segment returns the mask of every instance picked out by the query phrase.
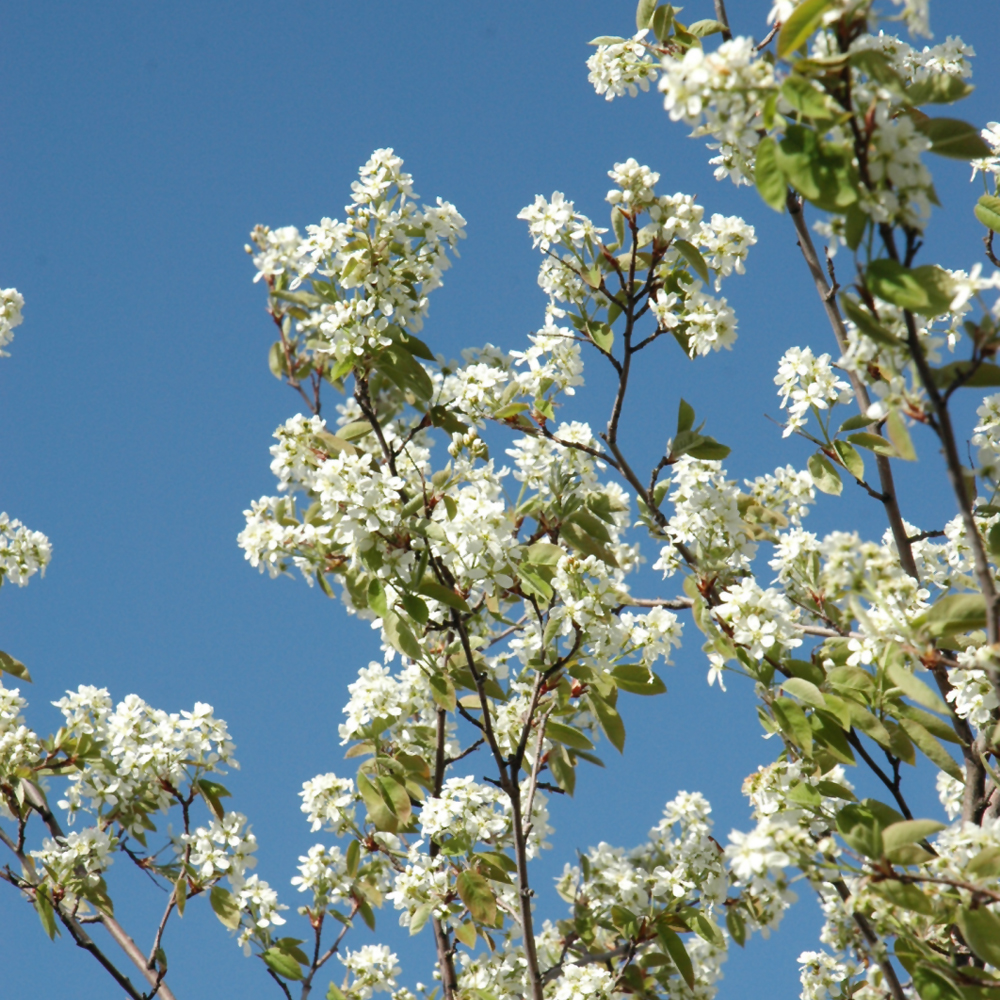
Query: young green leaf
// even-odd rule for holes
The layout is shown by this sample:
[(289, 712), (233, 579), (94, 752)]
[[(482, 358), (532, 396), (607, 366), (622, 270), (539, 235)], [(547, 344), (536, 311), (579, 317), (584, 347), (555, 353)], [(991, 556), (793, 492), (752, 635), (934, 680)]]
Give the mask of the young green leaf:
[(482, 924), (492, 925), (496, 917), (496, 898), (486, 879), (475, 871), (465, 870), (458, 875), (456, 882), (456, 887), (462, 901), (468, 909), (473, 919)]
[(775, 140), (767, 135), (758, 144), (754, 170), (755, 184), (758, 192), (765, 203), (779, 212), (784, 212), (787, 194), (787, 183), (784, 173), (778, 165)]
[(241, 912), (235, 899), (229, 891), (219, 886), (211, 888), (210, 897), (210, 905), (220, 921), (227, 927), (234, 930), (240, 926)]
[(931, 152), (954, 159), (967, 160), (993, 156), (992, 149), (982, 138), (977, 127), (961, 120), (945, 118), (924, 118), (915, 121), (916, 128), (931, 140)]
[(832, 0), (806, 0), (798, 5), (783, 24), (778, 34), (777, 53), (779, 58), (784, 58), (805, 44), (809, 37), (819, 25), (825, 12), (832, 4)]
[(983, 195), (979, 199), (974, 209), (975, 216), (987, 228), (995, 232), (1000, 232), (1000, 197), (993, 195)]
[(858, 480), (863, 480), (864, 476), (864, 464), (863, 460), (857, 451), (846, 441), (838, 439), (833, 442), (834, 448), (844, 467)]
[(807, 465), (814, 482), (816, 488), (825, 493), (836, 496), (841, 494), (843, 486), (839, 473), (833, 465), (821, 452), (817, 452), (809, 458)]

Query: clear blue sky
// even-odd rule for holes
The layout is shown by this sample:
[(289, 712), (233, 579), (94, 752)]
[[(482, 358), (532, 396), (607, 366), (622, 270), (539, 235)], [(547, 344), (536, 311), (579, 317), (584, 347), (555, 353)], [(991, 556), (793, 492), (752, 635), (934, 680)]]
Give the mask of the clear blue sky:
[[(297, 411), (296, 398), (269, 375), (265, 358), (272, 334), (243, 244), (254, 223), (305, 225), (341, 213), (356, 169), (375, 147), (392, 146), (405, 158), (422, 197), (451, 199), (469, 221), (461, 258), (433, 299), (425, 338), (446, 354), (487, 340), (512, 349), (541, 321), (544, 300), (534, 281), (538, 262), (516, 213), (537, 194), (560, 189), (601, 222), (610, 165), (631, 155), (661, 171), (663, 188), (697, 193), (709, 210), (743, 214), (759, 228), (746, 278), (730, 280), (727, 292), (740, 317), (740, 338), (733, 353), (692, 364), (669, 344), (643, 372), (630, 405), (631, 446), (653, 455), (671, 430), (680, 393), (710, 420), (709, 431), (733, 447), (732, 473), (752, 476), (808, 455), (803, 442), (784, 442), (764, 413), (778, 414), (772, 379), (777, 359), (793, 343), (833, 349), (785, 219), (772, 214), (753, 193), (713, 181), (703, 148), (669, 120), (655, 97), (605, 104), (586, 83), (587, 39), (632, 30), (632, 0), (483, 3), (214, 3), (43, 3), (7, 5), (0, 17), (4, 61), (0, 157), (0, 286), (18, 286), (28, 301), (9, 359), (0, 361), (0, 508), (52, 537), (55, 557), (46, 580), (0, 594), (0, 644), (32, 668), (31, 724), (44, 731), (59, 725), (50, 701), (81, 682), (105, 685), (116, 699), (131, 692), (174, 712), (205, 699), (229, 722), (243, 768), (228, 784), (260, 839), (260, 871), (291, 905), (295, 858), (315, 841), (297, 810), (300, 781), (329, 769), (348, 773), (336, 733), (347, 682), (378, 650), (370, 630), (297, 580), (271, 581), (251, 570), (234, 542), (249, 500), (273, 491), (268, 451), (274, 426)], [(582, 774), (575, 803), (554, 803), (555, 847), (541, 868), (541, 916), (560, 914), (546, 881), (579, 846), (638, 843), (677, 789), (703, 790), (714, 803), (718, 837), (749, 823), (739, 781), (774, 750), (761, 740), (750, 691), (734, 683), (726, 696), (708, 687), (693, 627), (691, 645), (666, 672), (667, 697), (628, 700), (628, 754), (604, 772)], [(31, 910), (0, 884), (0, 956), (4, 996), (108, 998), (116, 989), (94, 962), (64, 939), (50, 945)], [(278, 996), (257, 962), (245, 960), (206, 906), (193, 906), (166, 938), (177, 997)], [(815, 942), (816, 910), (802, 904), (774, 937), (730, 958), (720, 996), (744, 999), (799, 993), (794, 956)], [(978, 124), (1000, 117), (1000, 81), (989, 67), (999, 36), (993, 5), (954, 0), (931, 7), (938, 40), (958, 32), (977, 47), (976, 92), (959, 113)], [(935, 180), (952, 222), (931, 229), (931, 260), (967, 267), (981, 255), (966, 166), (939, 160)], [(908, 516), (934, 528), (950, 513), (929, 441), (904, 479), (923, 494)], [(146, 901), (119, 892), (119, 918), (147, 948), (163, 898), (116, 864), (114, 873)], [(851, 496), (821, 504), (808, 526), (823, 531), (858, 517), (874, 537), (884, 528), (868, 505)], [(430, 940), (401, 938), (394, 913), (382, 911), (380, 936), (398, 946), (411, 979), (428, 977)], [(606, 420), (607, 387), (594, 366), (572, 416)], [(729, 0), (735, 31), (763, 35), (766, 2)], [(691, 0), (689, 19), (711, 16), (710, 0)], [(649, 577), (644, 592), (666, 586)]]

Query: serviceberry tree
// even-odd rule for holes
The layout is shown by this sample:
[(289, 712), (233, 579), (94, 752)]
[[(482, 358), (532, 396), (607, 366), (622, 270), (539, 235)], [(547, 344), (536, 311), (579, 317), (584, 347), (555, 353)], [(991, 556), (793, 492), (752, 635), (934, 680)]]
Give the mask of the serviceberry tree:
[[(66, 725), (45, 740), (25, 726), (20, 691), (0, 689), (0, 838), (20, 865), (0, 872), (33, 906), (50, 937), (61, 929), (95, 957), (131, 998), (171, 997), (163, 930), (201, 896), (285, 996), (364, 1000), (379, 991), (414, 1000), (387, 945), (351, 946), (351, 927), (392, 913), (434, 953), (436, 982), (416, 992), (445, 1000), (714, 997), (728, 947), (774, 929), (799, 890), (815, 893), (826, 916), (818, 949), (800, 955), (802, 999), (993, 1000), (1000, 997), (1000, 394), (985, 396), (974, 427), (954, 426), (955, 394), (1000, 386), (1000, 277), (971, 252), (968, 272), (929, 261), (922, 234), (937, 202), (929, 166), (935, 154), (969, 161), (986, 188), (974, 206), (990, 264), (1000, 220), (1000, 124), (979, 128), (936, 112), (969, 94), (972, 50), (957, 38), (920, 50), (886, 29), (928, 35), (928, 0), (776, 0), (760, 41), (734, 35), (721, 0), (714, 19), (683, 24), (672, 6), (640, 0), (636, 35), (595, 38), (589, 81), (608, 100), (657, 86), (669, 116), (708, 138), (717, 177), (748, 188), (748, 213), (786, 212), (833, 336), (785, 351), (775, 376), (785, 433), (816, 446), (805, 471), (788, 465), (739, 485), (723, 469), (730, 449), (709, 436), (682, 398), (674, 431), (650, 470), (621, 444), (633, 364), (680, 351), (691, 360), (735, 345), (737, 318), (721, 292), (755, 245), (754, 227), (659, 188), (660, 174), (630, 159), (612, 165), (609, 225), (598, 226), (559, 191), (523, 209), (549, 304), (528, 344), (471, 348), (450, 362), (422, 338), (428, 303), (464, 236), (465, 219), (446, 200), (423, 206), (393, 149), (377, 150), (362, 168), (341, 221), (254, 231), (249, 247), (276, 334), (269, 365), (304, 407), (277, 429), (271, 453), (278, 494), (251, 503), (239, 541), (251, 565), (274, 576), (293, 573), (374, 626), (382, 649), (349, 686), (340, 731), (347, 761), (302, 783), (302, 813), (322, 839), (298, 860), (299, 925), (254, 868), (255, 838), (218, 777), (236, 764), (227, 728), (206, 704), (176, 715), (84, 685), (58, 702)], [(530, 863), (549, 846), (548, 795), (573, 795), (579, 765), (599, 764), (598, 742), (624, 753), (629, 699), (666, 690), (655, 668), (680, 646), (684, 627), (700, 630), (711, 682), (747, 678), (776, 759), (745, 779), (754, 827), (717, 843), (703, 794), (680, 792), (644, 843), (628, 851), (602, 843), (567, 865), (556, 886), (568, 908), (547, 918), (536, 911)], [(145, 953), (116, 921), (104, 871), (121, 854), (168, 887), (168, 902)], [(854, 482), (885, 511), (885, 535), (869, 542), (849, 527), (821, 538), (802, 527), (817, 492), (836, 496)], [(957, 513), (945, 526), (919, 527), (928, 497), (896, 491), (895, 463), (915, 460), (918, 445), (930, 463), (938, 450)], [(23, 585), (50, 560), (48, 539), (0, 515), (0, 580)], [(595, 425), (558, 419), (561, 400), (582, 388), (585, 357), (613, 371), (616, 392), (592, 401)], [(639, 596), (631, 588), (641, 536), (651, 538), (674, 596)], [(101, 924), (146, 980), (140, 990), (89, 931)], [(909, 788), (934, 782), (943, 816), (914, 816)], [(0, 292), (0, 347), (21, 319), (22, 297)], [(864, 769), (885, 788), (881, 799), (856, 797), (849, 769)], [(28, 682), (25, 666), (2, 652), (2, 671)], [(57, 786), (66, 826), (48, 804)], [(829, 242), (821, 259), (811, 231)]]

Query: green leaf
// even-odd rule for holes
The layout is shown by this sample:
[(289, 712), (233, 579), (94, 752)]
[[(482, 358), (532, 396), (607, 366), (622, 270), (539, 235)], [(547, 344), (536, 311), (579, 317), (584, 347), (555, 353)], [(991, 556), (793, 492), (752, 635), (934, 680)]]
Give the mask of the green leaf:
[(866, 274), (866, 282), (870, 290), (879, 297), (900, 307), (928, 317), (934, 317), (947, 312), (954, 294), (952, 279), (940, 268), (930, 264), (911, 269), (889, 259), (878, 259), (869, 264)]
[(613, 553), (602, 544), (587, 533), (576, 524), (564, 522), (560, 529), (560, 536), (568, 542), (577, 550), (588, 556), (593, 556), (610, 566), (617, 568), (619, 565)]
[(987, 847), (982, 850), (966, 864), (965, 870), (966, 876), (976, 881), (993, 879), (1000, 875), (1000, 847)]
[(410, 594), (404, 594), (401, 600), (401, 602), (407, 614), (421, 625), (424, 625), (428, 621), (429, 613), (426, 603), (417, 596)]
[(432, 362), (436, 361), (435, 356), (426, 343), (419, 338), (410, 333), (404, 332), (400, 338), (401, 344), (415, 357)]
[(569, 516), (566, 520), (580, 527), (589, 535), (597, 540), (606, 544), (611, 543), (612, 539), (610, 533), (602, 520), (597, 517), (585, 507), (580, 507)]
[(974, 126), (961, 120), (946, 118), (923, 118), (914, 121), (916, 128), (931, 140), (931, 152), (947, 157), (963, 160), (967, 160), (992, 156), (992, 150), (982, 138), (978, 129)]
[(362, 917), (366, 925), (370, 930), (374, 930), (376, 925), (375, 916), (371, 906), (365, 899), (358, 901), (358, 911)]
[(687, 28), (688, 32), (696, 37), (701, 38), (707, 37), (713, 34), (720, 33), (726, 30), (726, 26), (721, 22), (714, 19), (701, 19), (690, 24)]
[(377, 779), (382, 799), (399, 822), (400, 826), (405, 826), (409, 823), (412, 813), (412, 809), (409, 794), (404, 786), (388, 775), (383, 775)]
[(392, 646), (412, 660), (417, 661), (422, 658), (423, 650), (405, 621), (393, 612), (390, 612), (382, 618), (382, 626), (384, 634)]
[(433, 674), (429, 679), (432, 697), (436, 704), (447, 711), (454, 711), (456, 707), (456, 696), (454, 686), (450, 678), (445, 674)]
[(695, 984), (694, 972), (691, 960), (687, 953), (682, 940), (676, 932), (661, 923), (657, 928), (657, 932), (661, 945), (670, 956), (688, 987), (693, 989)]
[(475, 871), (465, 870), (458, 875), (456, 882), (457, 890), (462, 901), (468, 909), (473, 919), (482, 924), (492, 925), (496, 917), (496, 898), (486, 879)]
[(33, 682), (30, 674), (24, 664), (6, 652), (0, 651), (0, 671), (16, 677), (29, 683)]
[(985, 627), (986, 621), (986, 612), (985, 599), (981, 593), (964, 593), (946, 596), (935, 602), (930, 609), (917, 619), (916, 623), (925, 626), (930, 634), (935, 637), (958, 634)]
[(269, 350), (268, 359), (269, 369), (274, 376), (280, 380), (284, 377), (287, 371), (287, 360), (281, 341), (276, 341)]
[(691, 430), (693, 426), (695, 418), (695, 411), (691, 405), (681, 398), (679, 403), (677, 423), (677, 433)]
[(870, 418), (862, 414), (860, 414), (849, 418), (842, 423), (839, 428), (839, 432), (855, 431), (862, 427), (868, 426), (875, 422)]
[(709, 283), (709, 274), (706, 262), (699, 250), (688, 241), (681, 239), (674, 239), (673, 244), (706, 285)]
[(612, 669), (611, 674), (620, 689), (630, 693), (641, 695), (655, 695), (665, 693), (667, 689), (665, 684), (659, 676), (644, 666), (636, 665), (620, 665)]
[(716, 441), (712, 437), (703, 436), (701, 441), (686, 450), (687, 454), (697, 459), (707, 461), (717, 461), (725, 459), (731, 452), (730, 448)]
[(546, 737), (554, 741), (578, 750), (594, 750), (594, 744), (581, 732), (573, 727), (562, 724), (550, 719), (547, 724), (545, 732)]
[(890, 662), (885, 671), (892, 683), (902, 691), (905, 695), (924, 707), (944, 715), (949, 715), (948, 707), (938, 694), (901, 664), (896, 662)]
[(300, 980), (305, 976), (298, 961), (290, 955), (274, 946), (263, 951), (260, 956), (267, 966), (278, 975), (286, 979), (294, 981)]
[(746, 936), (746, 927), (745, 922), (742, 916), (738, 911), (736, 907), (728, 907), (726, 911), (726, 926), (735, 942), (742, 948), (745, 944)]
[(638, 31), (649, 28), (657, 5), (657, 0), (639, 0), (636, 10), (636, 26)]
[(347, 849), (346, 856), (346, 866), (349, 877), (354, 878), (357, 874), (360, 858), (360, 843), (356, 840), (352, 840)]
[(840, 301), (843, 310), (848, 319), (855, 324), (859, 331), (869, 338), (887, 346), (899, 346), (899, 340), (877, 321), (856, 299), (846, 294), (841, 294)]
[(664, 4), (657, 7), (654, 13), (651, 24), (655, 36), (658, 41), (663, 42), (669, 37), (674, 18), (674, 10), (672, 6), (668, 4)]
[(828, 121), (835, 119), (844, 113), (844, 109), (829, 95), (811, 80), (794, 73), (785, 80), (781, 90), (782, 97), (800, 114), (813, 119)]
[(983, 388), (1000, 386), (1000, 367), (993, 363), (984, 361), (977, 364), (967, 360), (952, 362), (937, 369), (931, 369), (935, 384), (943, 388), (948, 388), (961, 377), (963, 387), (976, 388)]
[(58, 929), (55, 920), (53, 907), (44, 886), (40, 886), (35, 889), (34, 905), (44, 929), (50, 940), (54, 940)]
[(813, 748), (813, 731), (810, 723), (801, 707), (789, 698), (779, 697), (772, 702), (772, 711), (782, 730), (794, 743), (801, 747), (807, 756), (811, 756)]
[(809, 37), (819, 25), (823, 15), (831, 5), (832, 0), (806, 0), (797, 7), (783, 24), (778, 35), (777, 52), (779, 58), (784, 58), (805, 44)]
[(787, 182), (783, 172), (778, 165), (775, 140), (767, 135), (758, 144), (754, 169), (755, 184), (758, 192), (767, 205), (779, 212), (784, 212), (787, 194)]
[(183, 917), (186, 905), (188, 885), (186, 875), (182, 874), (177, 879), (174, 885), (174, 893), (175, 903), (179, 916)]
[(915, 720), (907, 718), (902, 718), (899, 723), (914, 744), (936, 765), (955, 779), (964, 783), (964, 774), (961, 768), (954, 759), (925, 727)]
[(889, 457), (897, 457), (897, 453), (895, 448), (890, 441), (876, 434), (867, 432), (863, 432), (849, 435), (848, 440), (852, 443), (881, 455)]
[(225, 810), (220, 801), (221, 797), (229, 797), (230, 793), (220, 784), (204, 778), (196, 782), (198, 790), (211, 810), (218, 819), (222, 820), (225, 814)]
[(592, 690), (589, 695), (590, 702), (592, 706), (603, 731), (614, 747), (622, 754), (626, 737), (624, 724), (617, 710)]
[(220, 886), (216, 886), (211, 889), (210, 896), (210, 904), (218, 919), (227, 927), (234, 930), (240, 926), (241, 912), (235, 899), (230, 892)]
[(900, 458), (907, 461), (916, 461), (916, 455), (910, 435), (903, 419), (897, 410), (892, 410), (888, 415), (886, 422), (886, 429), (888, 436)]
[(844, 840), (857, 852), (870, 858), (880, 858), (883, 853), (881, 834), (881, 825), (869, 808), (862, 804), (851, 803), (843, 807), (838, 813), (836, 819), (837, 828)]
[(969, 95), (975, 88), (970, 84), (958, 77), (943, 73), (931, 73), (927, 78), (906, 88), (905, 93), (908, 102), (912, 107), (930, 103), (953, 103)]
[(395, 833), (399, 825), (397, 818), (390, 809), (379, 790), (374, 785), (365, 774), (359, 771), (357, 775), (357, 786), (365, 804), (369, 821), (373, 823), (377, 830)]
[(934, 833), (945, 828), (944, 824), (931, 820), (905, 820), (887, 826), (882, 832), (884, 851), (888, 853), (902, 846), (917, 843)]
[(783, 690), (793, 695), (806, 704), (818, 709), (825, 710), (827, 706), (824, 696), (817, 686), (805, 679), (797, 677), (792, 677), (783, 681), (781, 686)]
[(974, 209), (975, 217), (987, 228), (995, 232), (1000, 232), (1000, 197), (993, 195), (983, 195), (979, 199)]
[[(924, 965), (917, 965), (912, 970), (913, 984), (921, 1000), (965, 1000), (962, 992), (946, 978), (935, 970)], [(899, 941), (895, 949), (899, 952)]]
[(864, 476), (864, 463), (861, 457), (851, 444), (846, 441), (837, 439), (833, 443), (834, 449), (846, 469), (858, 480), (863, 480)]
[(548, 542), (536, 542), (529, 546), (526, 553), (526, 561), (539, 566), (556, 566), (566, 553), (562, 547)]
[(963, 906), (958, 911), (957, 922), (967, 943), (979, 958), (995, 967), (1000, 967), (1000, 916), (985, 907), (974, 909)]
[(871, 218), (857, 205), (857, 204), (848, 206), (845, 215), (844, 237), (848, 246), (852, 251), (856, 251), (863, 240)]
[(835, 467), (821, 452), (817, 452), (809, 458), (807, 465), (814, 482), (816, 488), (825, 493), (836, 496), (841, 494), (843, 486), (841, 479)]
[(849, 58), (850, 64), (897, 95), (905, 95), (905, 84), (888, 59), (882, 52), (869, 49), (850, 53)]
[(467, 921), (454, 928), (455, 937), (469, 948), (474, 950), (477, 940), (477, 932), (474, 924), (470, 921)]
[(435, 600), (463, 613), (469, 614), (471, 610), (465, 600), (452, 589), (434, 581), (425, 579), (417, 589), (420, 594)]
[(614, 331), (608, 324), (591, 322), (586, 326), (586, 331), (594, 344), (603, 352), (610, 354), (614, 343)]
[(895, 906), (929, 916), (935, 916), (934, 905), (930, 898), (915, 885), (891, 880), (870, 883), (869, 889), (873, 892), (887, 900)]

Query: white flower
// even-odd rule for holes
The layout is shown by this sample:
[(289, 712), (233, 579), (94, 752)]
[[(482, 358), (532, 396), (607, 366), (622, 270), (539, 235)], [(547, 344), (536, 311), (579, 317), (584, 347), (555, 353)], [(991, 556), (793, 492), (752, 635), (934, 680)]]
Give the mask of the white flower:
[(681, 120), (695, 127), (693, 135), (710, 135), (715, 141), (709, 146), (719, 150), (719, 155), (712, 160), (718, 180), (729, 175), (735, 183), (752, 184), (754, 155), (759, 139), (757, 118), (767, 98), (777, 87), (773, 67), (770, 62), (757, 56), (752, 39), (739, 37), (724, 42), (712, 53), (698, 46), (691, 47), (679, 58), (669, 55), (663, 56), (659, 88), (664, 94), (664, 106), (673, 121)]
[(13, 329), (22, 323), (22, 311), (24, 304), (23, 296), (14, 288), (7, 289), (0, 289), (0, 357), (10, 356), (2, 349), (13, 340)]
[(557, 982), (556, 988), (552, 996), (553, 1000), (604, 1000), (611, 995), (614, 983), (611, 973), (600, 965), (592, 964), (588, 965), (569, 965), (565, 966)]
[(959, 669), (950, 670), (948, 676), (952, 688), (947, 694), (947, 700), (953, 704), (956, 715), (967, 720), (978, 729), (982, 729), (992, 723), (993, 713), (1000, 703), (988, 675), (987, 670), (997, 671), (1000, 664), (996, 651), (991, 647), (963, 650), (957, 654)]
[(350, 994), (360, 1000), (366, 1000), (375, 992), (390, 992), (396, 988), (395, 978), (402, 971), (397, 964), (397, 956), (384, 945), (365, 945), (360, 949), (339, 955), (339, 959), (354, 976), (350, 986)]
[(508, 823), (502, 808), (507, 796), (501, 790), (491, 786), (479, 784), (471, 777), (448, 779), (444, 782), (440, 797), (427, 797), (420, 813), (421, 829), (425, 837), (439, 839), (443, 833), (451, 837), (467, 837), (473, 846), (477, 841), (495, 842), (498, 837), (506, 832)]
[(981, 136), (993, 151), (993, 155), (989, 157), (971, 161), (973, 181), (979, 171), (991, 174), (995, 177), (1000, 176), (1000, 122), (989, 122), (985, 128), (981, 130)]
[(795, 648), (803, 643), (795, 627), (796, 611), (784, 594), (773, 588), (763, 589), (750, 577), (721, 592), (719, 605), (715, 609), (718, 617), (732, 627), (734, 642), (747, 647), (753, 658), (760, 658), (771, 652), (773, 647)]
[[(0, 512), (0, 587), (6, 579), (21, 587), (26, 586), (31, 576), (38, 572), (44, 576), (46, 566), (50, 562), (52, 549), (48, 538), (42, 533), (29, 529), (18, 520), (12, 519), (4, 512)], [(0, 346), (4, 342), (0, 338)]]
[(313, 833), (323, 826), (340, 836), (354, 827), (354, 805), (356, 798), (353, 780), (346, 778), (339, 778), (331, 772), (314, 778), (303, 783), (303, 790), (298, 794), (304, 799), (300, 810), (306, 814)]
[(256, 838), (248, 829), (246, 816), (237, 812), (227, 812), (222, 819), (213, 818), (208, 827), (198, 827), (192, 834), (181, 834), (177, 848), (178, 854), (190, 849), (189, 861), (202, 880), (209, 881), (225, 875), (237, 891), (243, 886), (246, 870), (256, 866), (256, 860), (252, 855), (257, 848)]
[(778, 372), (774, 379), (783, 408), (787, 407), (789, 415), (783, 435), (788, 436), (806, 423), (810, 409), (829, 409), (833, 404), (849, 402), (853, 394), (848, 383), (839, 379), (834, 371), (829, 353), (814, 357), (811, 349), (794, 347), (785, 352), (779, 363)]
[(292, 878), (290, 883), (301, 892), (311, 891), (314, 895), (314, 908), (319, 909), (347, 898), (350, 892), (351, 879), (346, 878), (347, 864), (340, 847), (334, 846), (328, 848), (321, 844), (317, 844), (310, 848), (305, 856), (300, 856), (299, 875)]
[(764, 822), (748, 833), (733, 830), (728, 837), (730, 842), (726, 849), (726, 856), (735, 876), (742, 881), (750, 881), (759, 876), (765, 875), (772, 871), (780, 870), (792, 863), (788, 855), (777, 847), (774, 838), (774, 829), (769, 823)]
[(643, 42), (649, 29), (643, 29), (631, 39), (607, 45), (599, 45), (587, 61), (589, 71), (588, 80), (595, 88), (596, 93), (609, 101), (627, 94), (636, 98), (639, 89), (648, 91), (650, 80), (655, 81), (657, 77), (656, 65)]

